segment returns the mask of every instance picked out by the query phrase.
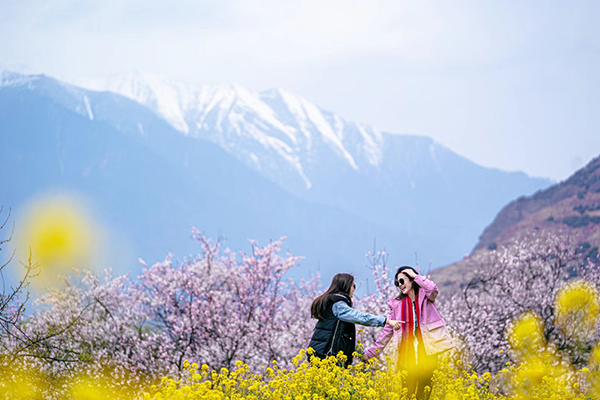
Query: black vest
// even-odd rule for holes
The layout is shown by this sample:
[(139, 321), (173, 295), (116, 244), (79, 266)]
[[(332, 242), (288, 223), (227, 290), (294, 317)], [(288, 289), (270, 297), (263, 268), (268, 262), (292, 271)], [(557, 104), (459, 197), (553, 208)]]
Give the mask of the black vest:
[(347, 360), (344, 366), (351, 364), (353, 360), (352, 354), (355, 349), (356, 331), (355, 324), (342, 321), (336, 318), (332, 311), (333, 303), (340, 301), (344, 301), (351, 307), (351, 300), (347, 295), (341, 294), (333, 294), (328, 296), (323, 320), (319, 320), (316, 324), (309, 346), (315, 351), (315, 355), (321, 358), (329, 356), (336, 356), (340, 350), (347, 356)]

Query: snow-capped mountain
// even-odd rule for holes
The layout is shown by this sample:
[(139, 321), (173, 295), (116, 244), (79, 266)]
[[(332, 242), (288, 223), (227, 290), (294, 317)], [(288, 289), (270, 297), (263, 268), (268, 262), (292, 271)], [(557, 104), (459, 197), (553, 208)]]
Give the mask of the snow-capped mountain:
[[(225, 237), (225, 245), (235, 250), (249, 250), (248, 239), (256, 239), (260, 245), (287, 235), (283, 250), (306, 258), (297, 274), (320, 270), (328, 275), (342, 268), (361, 276), (363, 255), (375, 236), (387, 243), (417, 243), (404, 233), (384, 228), (335, 207), (315, 204), (291, 195), (214, 144), (204, 140), (182, 135), (144, 106), (121, 95), (88, 91), (45, 76), (37, 76), (18, 84), (0, 84), (0, 204), (15, 211), (16, 230), (21, 229), (19, 211), (29, 201), (49, 193), (77, 193), (94, 205), (94, 212), (111, 233), (109, 241), (102, 244), (102, 252), (124, 254), (108, 266), (123, 272), (140, 266), (135, 260), (141, 257), (151, 263), (163, 259), (171, 250), (178, 258), (201, 250), (199, 246), (190, 240), (190, 226), (194, 226), (214, 239)], [(354, 268), (347, 268), (356, 261)]]
[(90, 89), (114, 92), (130, 98), (151, 109), (176, 129), (185, 134), (214, 142), (273, 181), (293, 192), (301, 192), (312, 187), (315, 174), (322, 172), (320, 157), (333, 158), (336, 166), (357, 170), (367, 167), (377, 167), (381, 162), (385, 141), (382, 133), (366, 125), (347, 121), (333, 113), (324, 111), (312, 103), (281, 89), (273, 89), (258, 93), (251, 92), (236, 84), (197, 87), (163, 79), (151, 74), (132, 73), (113, 77), (103, 82), (87, 80), (82, 84)]
[(0, 70), (0, 87), (5, 87), (26, 85), (30, 84), (40, 79), (40, 75), (25, 75), (13, 72), (12, 71)]
[[(169, 81), (147, 74), (131, 74), (99, 82), (85, 81), (86, 89), (43, 76), (22, 76), (4, 73), (0, 89), (12, 96), (24, 96), (25, 100), (18, 100), (20, 107), (30, 107), (42, 98), (96, 125), (110, 127), (115, 132), (151, 150), (155, 157), (184, 171), (184, 177), (173, 175), (172, 180), (182, 180), (210, 198), (214, 195), (236, 197), (261, 223), (246, 226), (244, 221), (227, 221), (229, 231), (246, 232), (247, 237), (259, 237), (250, 233), (254, 229), (271, 238), (283, 233), (301, 232), (302, 251), (309, 255), (329, 252), (324, 243), (336, 243), (336, 259), (341, 260), (340, 252), (363, 252), (372, 247), (372, 240), (412, 261), (417, 250), (421, 260), (433, 259), (434, 267), (452, 262), (469, 252), (479, 235), (506, 202), (548, 186), (550, 181), (482, 167), (458, 155), (428, 137), (385, 133), (366, 125), (350, 121), (280, 89), (254, 93), (234, 84), (200, 87)], [(219, 161), (225, 154), (271, 184), (258, 183), (238, 166), (232, 168), (231, 161)], [(307, 202), (318, 210), (310, 218), (297, 216)], [(66, 121), (52, 121), (47, 129), (59, 132), (67, 128)], [(327, 222), (323, 210), (346, 215)], [(263, 215), (272, 209), (278, 209), (278, 223)], [(282, 189), (290, 195), (282, 204), (274, 200), (283, 196), (274, 189)], [(191, 216), (195, 206), (179, 200), (177, 207), (184, 203)], [(153, 178), (136, 169), (140, 180)], [(268, 226), (277, 227), (277, 235), (270, 235)], [(370, 234), (371, 243), (357, 243)], [(213, 177), (206, 189), (203, 185), (207, 176)], [(212, 213), (210, 224), (220, 226)], [(296, 200), (304, 205), (289, 207)], [(405, 239), (391, 243), (392, 237)], [(287, 213), (293, 213), (297, 217), (286, 218)], [(183, 222), (185, 213), (177, 217)], [(353, 243), (345, 248), (341, 243)]]
[(505, 201), (550, 185), (551, 181), (531, 178), (521, 173), (510, 173), (481, 167), (460, 156), (428, 137), (382, 132), (368, 125), (347, 120), (281, 88), (254, 93), (234, 84), (219, 86), (195, 86), (171, 81), (149, 74), (134, 73), (85, 84), (89, 88), (119, 93), (146, 106), (184, 135), (213, 142), (262, 175), (293, 194), (309, 200), (338, 207), (379, 224), (406, 232), (410, 235), (432, 236), (451, 247), (461, 247), (466, 252)]

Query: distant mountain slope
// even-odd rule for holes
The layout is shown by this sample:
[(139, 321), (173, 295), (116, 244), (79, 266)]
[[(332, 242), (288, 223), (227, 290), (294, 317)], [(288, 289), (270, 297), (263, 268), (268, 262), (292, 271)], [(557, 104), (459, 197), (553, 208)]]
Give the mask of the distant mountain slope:
[[(522, 173), (511, 173), (482, 167), (456, 154), (428, 137), (381, 132), (367, 125), (349, 121), (331, 112), (323, 110), (306, 100), (279, 89), (253, 93), (237, 85), (196, 87), (166, 80), (150, 75), (137, 73), (115, 77), (107, 82), (87, 82), (88, 86), (121, 94), (145, 105), (186, 137), (199, 138), (212, 142), (288, 192), (307, 200), (336, 207), (389, 230), (405, 232), (409, 237), (428, 239), (428, 244), (412, 248), (410, 252), (418, 251), (422, 261), (433, 260), (435, 266), (450, 263), (469, 251), (481, 232), (502, 206), (514, 198), (534, 192), (551, 184), (549, 180), (529, 177)], [(108, 113), (103, 118), (108, 123), (118, 126)], [(437, 249), (429, 247), (434, 242)]]
[(474, 251), (506, 244), (511, 240), (519, 237), (532, 229), (558, 232), (563, 231), (577, 237), (580, 242), (592, 244), (596, 254), (600, 243), (600, 155), (593, 160), (566, 180), (528, 197), (522, 197), (510, 203), (500, 211), (490, 226), (486, 228), (474, 249)]
[[(600, 262), (599, 252), (600, 244), (600, 155), (566, 180), (530, 196), (521, 197), (509, 203), (501, 210), (493, 221), (484, 231), (471, 254), (489, 251), (501, 246), (505, 246), (535, 231), (551, 232), (561, 237), (574, 238), (579, 245), (583, 256)], [(453, 264), (433, 271), (432, 276), (448, 295), (460, 290), (473, 275), (468, 260), (462, 260)]]

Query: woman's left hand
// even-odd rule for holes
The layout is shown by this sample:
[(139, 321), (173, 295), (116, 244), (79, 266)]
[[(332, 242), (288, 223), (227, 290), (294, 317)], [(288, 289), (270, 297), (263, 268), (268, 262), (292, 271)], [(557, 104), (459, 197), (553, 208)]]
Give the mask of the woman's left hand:
[(407, 274), (410, 278), (414, 279), (418, 274), (414, 271), (411, 269), (408, 268), (403, 271), (403, 272)]

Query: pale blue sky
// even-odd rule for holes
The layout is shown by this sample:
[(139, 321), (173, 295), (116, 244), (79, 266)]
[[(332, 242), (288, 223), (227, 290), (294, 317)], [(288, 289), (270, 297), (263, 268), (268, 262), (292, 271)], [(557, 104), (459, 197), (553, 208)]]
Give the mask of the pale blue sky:
[(365, 122), (384, 130), (430, 136), (461, 154), (485, 166), (524, 171), (533, 175), (562, 180), (600, 153), (600, 25), (600, 1), (482, 1), (346, 0), (262, 1), (50, 0), (0, 0), (0, 68), (29, 72), (42, 72), (71, 82), (134, 70), (145, 71), (196, 84), (236, 82), (255, 91), (280, 86), (348, 119)]

